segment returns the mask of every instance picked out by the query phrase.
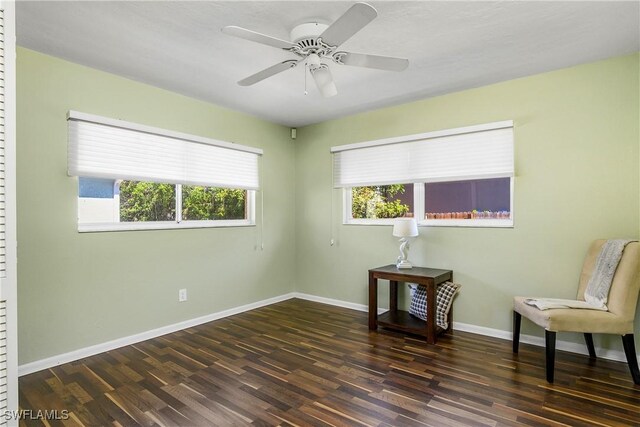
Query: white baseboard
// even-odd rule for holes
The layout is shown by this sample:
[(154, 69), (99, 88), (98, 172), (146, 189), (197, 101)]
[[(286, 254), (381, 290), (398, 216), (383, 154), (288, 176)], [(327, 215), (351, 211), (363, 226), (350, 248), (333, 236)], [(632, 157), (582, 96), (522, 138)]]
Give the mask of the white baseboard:
[[(297, 292), (293, 292), (293, 298), (297, 298), (315, 302), (323, 303), (329, 305), (341, 307), (364, 312), (368, 312), (368, 305), (360, 304), (339, 300), (323, 297)], [(378, 308), (378, 314), (382, 314), (388, 311), (388, 309)]]
[(77, 360), (97, 354), (174, 332), (233, 315), (294, 298), (294, 293), (286, 294), (248, 304), (188, 320), (165, 326), (155, 329), (87, 347), (21, 365), (18, 368), (18, 375), (21, 376)]
[[(465, 332), (508, 340), (512, 341), (512, 331), (507, 331), (457, 322), (453, 322), (453, 329)], [(369, 311), (367, 305), (354, 303), (322, 297), (298, 292), (294, 292), (293, 297), (303, 299), (365, 312)], [(557, 340), (555, 349), (580, 354), (588, 354), (585, 344)], [(626, 357), (623, 351), (607, 349), (596, 347), (597, 357), (605, 359), (626, 362)], [(542, 337), (521, 334), (520, 338), (520, 342), (541, 347), (545, 346), (544, 338)], [(379, 308), (378, 313), (380, 314), (388, 310)], [(640, 353), (637, 358), (640, 360)]]
[[(453, 327), (456, 330), (503, 339), (511, 341), (513, 336), (512, 332), (457, 322), (454, 322)], [(558, 340), (556, 343), (556, 349), (563, 351), (587, 355), (588, 351), (585, 344)], [(599, 347), (595, 348), (598, 359), (600, 358), (617, 361), (626, 362), (626, 357), (623, 351), (607, 349)], [(542, 336), (520, 335), (520, 342), (541, 347), (545, 347), (545, 341)], [(640, 353), (637, 356), (640, 361)]]
[[(364, 312), (368, 311), (368, 305), (355, 303), (297, 292), (292, 292), (286, 294), (229, 309), (207, 315), (110, 341), (20, 365), (18, 369), (18, 376), (25, 375), (104, 352), (202, 324), (293, 298), (297, 298)], [(452, 326), (456, 330), (508, 340), (512, 340), (512, 332), (457, 322)], [(581, 354), (588, 354), (585, 345), (564, 341), (557, 341), (556, 349)], [(597, 355), (601, 358), (626, 362), (626, 358), (623, 352), (615, 350), (596, 348)], [(544, 338), (526, 335), (521, 335), (520, 342), (544, 347)], [(378, 313), (381, 314), (389, 310), (378, 307)]]

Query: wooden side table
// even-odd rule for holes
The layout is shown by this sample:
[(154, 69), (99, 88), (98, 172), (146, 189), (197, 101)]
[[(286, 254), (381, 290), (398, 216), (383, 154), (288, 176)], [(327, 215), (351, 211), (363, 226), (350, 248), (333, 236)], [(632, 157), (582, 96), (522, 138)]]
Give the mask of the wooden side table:
[[(436, 324), (436, 288), (438, 284), (452, 279), (452, 271), (448, 270), (414, 267), (410, 269), (399, 269), (393, 264), (369, 270), (369, 330), (376, 330), (380, 326), (424, 336), (429, 344), (435, 344), (438, 333), (445, 331)], [(398, 282), (410, 282), (425, 286), (427, 294), (427, 318), (426, 322), (416, 317), (412, 316), (406, 311), (398, 310)], [(378, 279), (389, 280), (390, 291), (389, 306), (389, 311), (379, 316), (377, 315), (378, 301)], [(449, 316), (449, 327), (447, 331), (452, 332), (452, 309)]]

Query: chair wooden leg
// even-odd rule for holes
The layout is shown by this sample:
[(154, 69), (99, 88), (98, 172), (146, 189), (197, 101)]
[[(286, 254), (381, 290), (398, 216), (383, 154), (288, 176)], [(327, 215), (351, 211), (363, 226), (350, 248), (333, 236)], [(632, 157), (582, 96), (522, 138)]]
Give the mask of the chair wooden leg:
[(521, 323), (521, 314), (515, 311), (513, 311), (513, 353), (518, 353), (519, 347), (519, 343)]
[(590, 358), (596, 358), (596, 354), (593, 339), (593, 337), (591, 333), (584, 333), (585, 340), (588, 350)]
[(636, 385), (640, 385), (640, 370), (638, 364), (633, 334), (627, 334), (622, 336), (623, 345), (629, 367), (633, 380)]
[(556, 332), (545, 330), (546, 359), (546, 378), (549, 383), (553, 383), (554, 381), (555, 350), (556, 342)]

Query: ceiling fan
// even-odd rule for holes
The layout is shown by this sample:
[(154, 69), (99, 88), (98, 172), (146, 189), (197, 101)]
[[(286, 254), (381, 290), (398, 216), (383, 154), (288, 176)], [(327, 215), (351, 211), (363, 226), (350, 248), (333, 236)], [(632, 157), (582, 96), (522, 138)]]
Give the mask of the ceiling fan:
[(274, 75), (297, 66), (301, 63), (305, 63), (314, 79), (319, 90), (324, 97), (331, 97), (338, 93), (329, 67), (326, 62), (330, 60), (337, 64), (362, 67), (392, 71), (401, 71), (407, 68), (409, 61), (405, 59), (392, 57), (337, 51), (339, 46), (377, 17), (376, 9), (365, 3), (356, 3), (331, 25), (327, 25), (314, 22), (304, 23), (294, 27), (290, 34), (291, 41), (283, 40), (236, 26), (227, 26), (221, 29), (223, 33), (291, 52), (300, 58), (283, 61), (239, 81), (240, 86), (250, 86)]

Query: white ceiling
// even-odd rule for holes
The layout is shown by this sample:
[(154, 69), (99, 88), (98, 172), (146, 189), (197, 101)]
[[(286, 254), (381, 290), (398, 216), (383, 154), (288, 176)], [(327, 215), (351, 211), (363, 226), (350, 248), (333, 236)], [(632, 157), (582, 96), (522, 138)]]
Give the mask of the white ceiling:
[(222, 34), (220, 30), (225, 25), (237, 25), (287, 40), (292, 26), (309, 21), (331, 23), (354, 3), (338, 1), (283, 1), (180, 2), (176, 1), (40, 2), (25, 1), (17, 3), (17, 36), (19, 45), (253, 115), (289, 126), (300, 126), (377, 108), (629, 53), (640, 50), (640, 5), (639, 1), (617, 2), (608, 1), (490, 2), (380, 1), (370, 2), (378, 11), (378, 18), (341, 46), (340, 50), (403, 57), (410, 59), (409, 69), (399, 73), (344, 66), (333, 64), (332, 69), (339, 93), (333, 98), (322, 98), (309, 77), (309, 95), (304, 95), (304, 67), (297, 67), (249, 87), (238, 87), (237, 81), (274, 64), (296, 56), (280, 50)]

